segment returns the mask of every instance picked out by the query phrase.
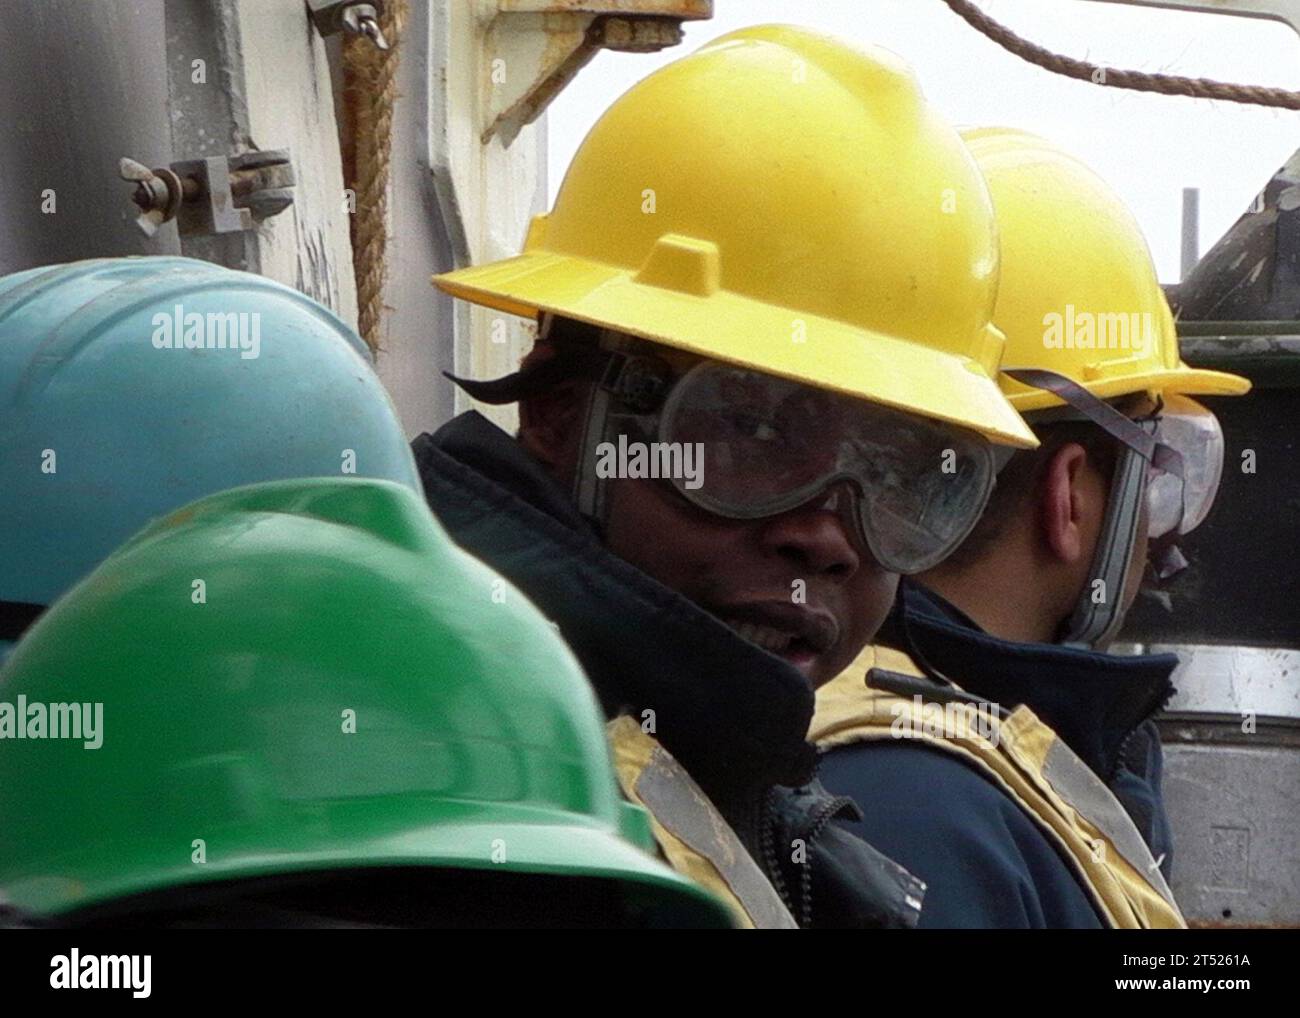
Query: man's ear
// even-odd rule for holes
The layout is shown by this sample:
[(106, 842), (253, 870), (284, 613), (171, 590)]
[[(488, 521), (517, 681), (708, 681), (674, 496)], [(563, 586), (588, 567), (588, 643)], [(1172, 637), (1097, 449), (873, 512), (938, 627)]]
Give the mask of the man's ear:
[(1089, 553), (1088, 524), (1091, 473), (1086, 450), (1080, 444), (1071, 442), (1064, 445), (1052, 454), (1043, 473), (1039, 489), (1038, 515), (1041, 532), (1048, 552), (1061, 563), (1074, 565)]
[[(524, 449), (549, 468), (555, 474), (564, 478), (570, 474), (576, 460), (582, 417), (585, 412), (588, 383), (579, 378), (559, 383), (546, 391), (520, 400), (519, 408), (520, 424), (517, 437)], [(524, 359), (521, 368), (552, 356), (555, 351), (549, 345), (538, 343)]]

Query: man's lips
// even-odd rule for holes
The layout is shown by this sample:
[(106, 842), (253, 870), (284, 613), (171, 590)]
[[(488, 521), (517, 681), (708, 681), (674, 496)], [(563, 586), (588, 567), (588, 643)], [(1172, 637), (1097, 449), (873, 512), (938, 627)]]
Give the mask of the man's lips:
[(789, 658), (810, 659), (820, 655), (834, 646), (839, 640), (839, 626), (833, 615), (827, 612), (783, 601), (764, 601), (715, 607), (710, 611), (744, 639), (772, 653)]

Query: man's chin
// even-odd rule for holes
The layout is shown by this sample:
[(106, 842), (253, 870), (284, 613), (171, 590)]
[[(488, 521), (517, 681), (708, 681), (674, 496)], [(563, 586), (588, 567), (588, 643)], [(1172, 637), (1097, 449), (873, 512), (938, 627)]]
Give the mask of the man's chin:
[(841, 669), (833, 669), (830, 652), (820, 652), (806, 647), (793, 647), (787, 650), (767, 650), (770, 654), (784, 661), (800, 673), (811, 688), (816, 689), (833, 679)]
[(815, 688), (825, 682), (824, 655), (818, 654), (811, 650), (804, 648), (775, 654), (788, 663), (803, 675), (806, 680)]

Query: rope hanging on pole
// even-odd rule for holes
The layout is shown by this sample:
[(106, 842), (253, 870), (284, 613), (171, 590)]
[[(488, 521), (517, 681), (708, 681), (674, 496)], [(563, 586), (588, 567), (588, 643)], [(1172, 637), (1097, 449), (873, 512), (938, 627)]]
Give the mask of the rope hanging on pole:
[(378, 351), (385, 279), (389, 180), (394, 106), (397, 96), (396, 79), (401, 37), (408, 12), (408, 0), (388, 0), (379, 17), (379, 26), (391, 49), (380, 51), (368, 36), (347, 34), (343, 46), (345, 77), (344, 94), (349, 128), (345, 146), (345, 169), (355, 191), (355, 213), (352, 217), (351, 231), (358, 305), (358, 331), (372, 351)]
[(990, 17), (970, 0), (943, 0), (951, 10), (977, 30), (1014, 55), (1054, 73), (1107, 86), (1172, 95), (1179, 95), (1295, 110), (1300, 110), (1300, 92), (1278, 88), (1240, 85), (1199, 78), (1116, 69), (1057, 54), (1025, 39)]

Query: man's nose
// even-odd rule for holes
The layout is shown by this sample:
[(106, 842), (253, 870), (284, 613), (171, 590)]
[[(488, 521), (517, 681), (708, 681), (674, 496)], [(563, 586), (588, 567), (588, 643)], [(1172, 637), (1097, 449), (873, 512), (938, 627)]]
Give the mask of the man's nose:
[(760, 538), (764, 547), (793, 562), (800, 568), (812, 574), (847, 579), (857, 571), (866, 553), (860, 547), (856, 524), (853, 519), (854, 499), (848, 484), (837, 484), (803, 505), (771, 518), (763, 526)]

